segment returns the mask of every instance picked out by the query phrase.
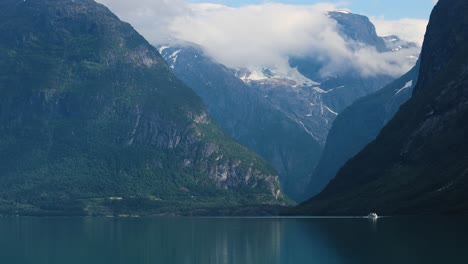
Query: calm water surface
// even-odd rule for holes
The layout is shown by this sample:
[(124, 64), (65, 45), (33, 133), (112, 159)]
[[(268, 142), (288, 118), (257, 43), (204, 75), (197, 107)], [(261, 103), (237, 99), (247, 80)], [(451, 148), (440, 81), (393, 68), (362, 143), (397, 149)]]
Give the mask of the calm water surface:
[(374, 222), (364, 219), (291, 219), (213, 218), (166, 218), (144, 219), (68, 218), (0, 218), (0, 263), (10, 264), (76, 264), (129, 263), (133, 264), (146, 263), (196, 263), (207, 264), (211, 263), (268, 264), (282, 263), (289, 264), (313, 263), (468, 263), (468, 217), (408, 218), (384, 218)]

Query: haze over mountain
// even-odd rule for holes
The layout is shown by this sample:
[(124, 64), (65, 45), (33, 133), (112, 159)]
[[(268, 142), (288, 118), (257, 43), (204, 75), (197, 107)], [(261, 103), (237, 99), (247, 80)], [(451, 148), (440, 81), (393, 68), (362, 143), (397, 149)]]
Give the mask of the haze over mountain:
[(321, 152), (321, 145), (304, 130), (302, 126), (287, 116), (275, 106), (271, 105), (261, 93), (244, 82), (236, 76), (235, 71), (215, 62), (204, 54), (201, 49), (193, 44), (187, 44), (179, 46), (165, 46), (158, 48), (176, 75), (197, 93), (206, 104), (209, 112), (216, 122), (230, 135), (269, 161), (279, 172), (283, 191), (289, 196), (294, 199), (300, 200), (314, 168)]
[(399, 111), (371, 144), (345, 164), (323, 192), (298, 208), (298, 212), (313, 214), (366, 214), (370, 211), (376, 211), (383, 214), (403, 214), (468, 213), (468, 149), (466, 137), (468, 130), (466, 121), (468, 117), (468, 44), (468, 2), (461, 0), (440, 0), (432, 13), (421, 55), (419, 75), (412, 97)]
[[(289, 67), (288, 61), (290, 57), (310, 55), (314, 52), (333, 58), (328, 62), (332, 68), (340, 68), (344, 66), (353, 66), (364, 73), (381, 72), (381, 68), (385, 67), (395, 77), (399, 77), (412, 67), (411, 63), (406, 64), (406, 69), (394, 65), (392, 57), (380, 55), (364, 47), (358, 50), (351, 50), (346, 47), (347, 43), (340, 36), (336, 21), (326, 15), (327, 11), (339, 10), (340, 5), (327, 3), (323, 3), (312, 5), (293, 5), (272, 3), (244, 6), (235, 8), (216, 4), (190, 4), (182, 0), (172, 1), (163, 1), (159, 0), (151, 1), (138, 0), (133, 2), (101, 0), (122, 18), (131, 23), (154, 44), (167, 44), (178, 40), (197, 44), (204, 49), (206, 53), (216, 61), (230, 68), (271, 67), (279, 67), (281, 72), (285, 72)], [(387, 21), (380, 17), (372, 19), (383, 26), (381, 36), (392, 35), (397, 35), (407, 40), (421, 44), (427, 21), (406, 22), (403, 27), (392, 27), (391, 21)], [(372, 56), (374, 60), (366, 60), (363, 56)]]
[(156, 49), (152, 46), (128, 24), (121, 21), (105, 7), (90, 0), (71, 1), (55, 0), (22, 1), (3, 0), (0, 4), (0, 135), (0, 212), (19, 214), (64, 214), (99, 215), (184, 213), (229, 208), (235, 211), (240, 206), (244, 211), (250, 206), (279, 205), (286, 201), (281, 191), (276, 171), (262, 159), (224, 134), (210, 119), (200, 98), (189, 88), (176, 78)]
[[(280, 173), (281, 180), (286, 194), (297, 200), (308, 198), (304, 193), (320, 157), (325, 140), (333, 122), (340, 112), (357, 99), (379, 89), (395, 78), (385, 71), (367, 76), (362, 76), (360, 71), (352, 66), (344, 72), (335, 71), (333, 76), (324, 76), (322, 72), (329, 71), (330, 58), (325, 57), (317, 58), (315, 52), (305, 56), (289, 58), (289, 69), (284, 73), (277, 67), (265, 68), (229, 68), (216, 62), (204, 52), (203, 48), (191, 43), (169, 44), (158, 47), (161, 53), (177, 76), (195, 90), (205, 103), (217, 122), (231, 135), (269, 161)], [(416, 44), (400, 40), (397, 36), (379, 37), (369, 18), (344, 11), (324, 13), (325, 16), (336, 21), (339, 37), (345, 42), (348, 49), (357, 50), (365, 46), (383, 56), (392, 56), (398, 60), (404, 59), (408, 63), (414, 63), (419, 50)]]

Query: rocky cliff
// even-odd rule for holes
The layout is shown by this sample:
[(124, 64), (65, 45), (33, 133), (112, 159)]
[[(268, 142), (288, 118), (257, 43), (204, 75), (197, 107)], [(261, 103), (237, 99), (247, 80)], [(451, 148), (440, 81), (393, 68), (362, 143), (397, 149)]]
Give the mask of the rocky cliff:
[(290, 119), (270, 104), (266, 102), (263, 96), (240, 80), (231, 69), (215, 62), (204, 54), (201, 48), (189, 43), (181, 45), (162, 46), (159, 50), (176, 75), (197, 93), (207, 106), (208, 111), (217, 123), (230, 135), (240, 142), (260, 155), (278, 170), (283, 190), (292, 199), (301, 200), (306, 186), (310, 179), (311, 174), (317, 164), (321, 150), (321, 145), (298, 124)]

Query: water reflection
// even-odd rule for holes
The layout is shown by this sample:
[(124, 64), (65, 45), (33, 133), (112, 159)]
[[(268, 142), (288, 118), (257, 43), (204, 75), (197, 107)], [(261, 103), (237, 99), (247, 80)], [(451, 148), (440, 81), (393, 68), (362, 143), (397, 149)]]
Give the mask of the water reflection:
[(2, 218), (0, 222), (0, 249), (0, 260), (4, 263), (205, 263), (240, 263), (251, 264), (300, 263), (305, 259), (321, 260), (326, 259), (336, 263), (337, 256), (332, 246), (323, 235), (323, 231), (315, 225), (308, 226), (304, 220), (282, 219), (223, 219), (177, 218), (139, 219), (60, 218), (41, 219), (32, 218)]
[(375, 233), (377, 232), (377, 226), (378, 218), (369, 218), (368, 220), (370, 223), (372, 232)]
[(420, 222), (410, 218), (388, 218), (371, 221), (366, 219), (240, 219), (173, 218), (138, 219), (67, 218), (0, 218), (0, 263), (13, 263), (17, 264), (30, 263), (46, 264), (63, 263), (133, 263), (200, 263), (204, 264), (215, 263), (267, 264), (330, 263), (375, 263), (375, 259), (379, 259), (379, 263), (419, 263), (438, 260), (447, 263), (457, 263), (468, 256), (467, 228), (462, 220), (446, 219)]

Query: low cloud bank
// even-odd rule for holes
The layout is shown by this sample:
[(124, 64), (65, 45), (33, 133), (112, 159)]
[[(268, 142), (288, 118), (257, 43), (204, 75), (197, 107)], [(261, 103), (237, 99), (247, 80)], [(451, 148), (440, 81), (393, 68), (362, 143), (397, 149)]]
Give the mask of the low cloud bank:
[[(217, 61), (231, 68), (274, 67), (278, 69), (288, 68), (288, 57), (293, 56), (311, 56), (326, 62), (321, 72), (324, 76), (338, 74), (342, 71), (354, 70), (365, 76), (385, 73), (397, 77), (410, 69), (415, 61), (407, 58), (418, 53), (419, 49), (403, 50), (397, 53), (379, 53), (372, 47), (350, 42), (339, 36), (337, 22), (325, 15), (325, 11), (335, 10), (343, 7), (336, 4), (326, 3), (303, 6), (272, 3), (244, 6), (236, 8), (213, 4), (190, 4), (182, 0), (99, 0), (124, 20), (129, 22), (153, 44), (162, 44), (178, 42), (192, 42), (204, 48), (205, 52)], [(371, 18), (375, 25), (379, 34), (384, 36), (394, 34), (403, 39), (421, 44), (427, 21), (410, 19), (397, 21), (388, 21), (382, 18)]]
[(402, 39), (412, 42), (416, 43), (420, 46), (422, 46), (424, 36), (428, 22), (428, 20), (422, 19), (412, 19), (408, 18), (397, 20), (387, 20), (382, 17), (370, 17), (371, 22), (376, 26), (377, 33), (381, 36), (396, 35)]

